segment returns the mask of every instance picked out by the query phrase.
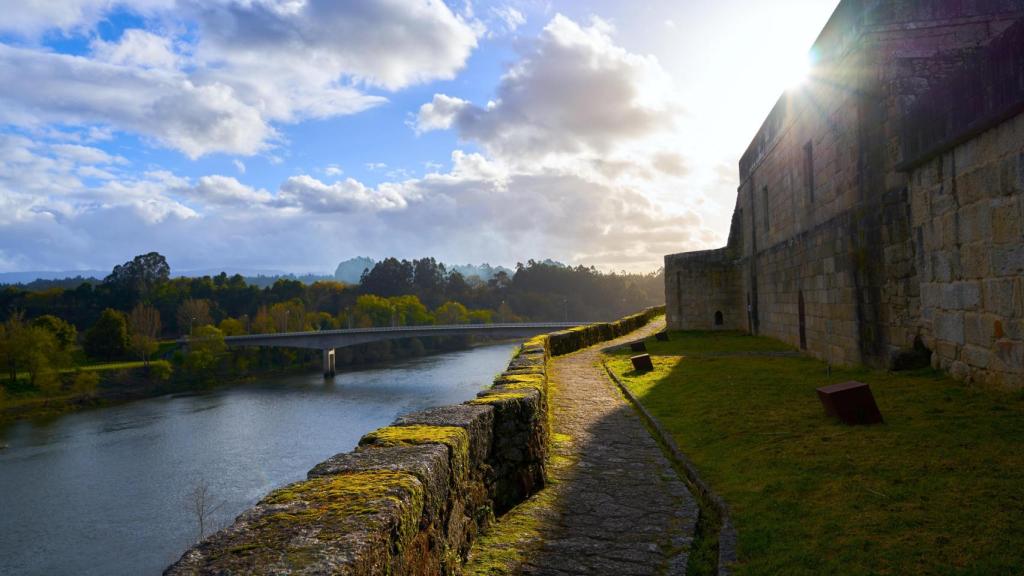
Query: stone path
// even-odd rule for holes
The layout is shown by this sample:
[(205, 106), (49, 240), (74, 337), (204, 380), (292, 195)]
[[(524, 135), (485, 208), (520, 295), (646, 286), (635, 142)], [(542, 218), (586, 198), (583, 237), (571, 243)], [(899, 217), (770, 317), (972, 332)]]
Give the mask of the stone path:
[(633, 409), (628, 405), (600, 365), (600, 349), (647, 336), (664, 327), (659, 321), (627, 336), (566, 356), (553, 359), (549, 374), (555, 386), (551, 399), (554, 412), (550, 474), (555, 495), (540, 513), (543, 528), (521, 560), (519, 573), (532, 575), (613, 574), (617, 575), (684, 574), (698, 513), (697, 504)]

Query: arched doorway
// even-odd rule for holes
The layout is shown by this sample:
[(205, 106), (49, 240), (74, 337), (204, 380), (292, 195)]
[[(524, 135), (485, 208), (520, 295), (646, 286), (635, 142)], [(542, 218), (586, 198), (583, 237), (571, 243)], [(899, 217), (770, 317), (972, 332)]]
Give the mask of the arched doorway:
[(724, 317), (722, 311), (716, 311), (714, 317), (714, 325), (717, 327), (721, 327), (724, 323)]

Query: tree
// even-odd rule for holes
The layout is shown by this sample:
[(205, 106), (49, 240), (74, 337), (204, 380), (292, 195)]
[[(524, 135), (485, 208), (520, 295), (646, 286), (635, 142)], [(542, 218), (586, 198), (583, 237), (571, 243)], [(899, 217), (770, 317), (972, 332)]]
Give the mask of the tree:
[(94, 358), (106, 360), (111, 360), (124, 357), (128, 343), (128, 336), (127, 321), (123, 313), (107, 307), (102, 313), (94, 325), (86, 332), (83, 346), (87, 355)]
[(466, 324), (469, 320), (469, 312), (465, 306), (460, 303), (449, 301), (437, 308), (434, 313), (435, 318), (438, 323), (443, 325)]
[(385, 298), (375, 295), (362, 295), (357, 298), (356, 304), (352, 314), (354, 327), (358, 328), (391, 326), (393, 318), (393, 309), (390, 302)]
[(45, 328), (28, 324), (24, 320), (23, 314), (19, 312), (8, 318), (0, 327), (0, 361), (8, 370), (9, 380), (13, 385), (17, 380), (19, 373), (24, 372), (28, 374), (30, 384), (48, 393), (56, 392), (59, 388), (60, 383), (57, 370), (68, 363), (68, 356), (61, 348), (55, 335)]
[(189, 298), (182, 302), (177, 309), (176, 316), (177, 325), (179, 334), (186, 335), (191, 335), (195, 328), (212, 324), (214, 324), (210, 314), (210, 302), (205, 299), (195, 299)]
[(489, 324), (493, 322), (493, 311), (489, 310), (472, 310), (469, 313), (468, 323), (473, 324)]
[(132, 351), (141, 358), (148, 368), (151, 355), (157, 351), (161, 325), (160, 314), (154, 307), (143, 304), (137, 304), (128, 317), (129, 339), (129, 346)]
[(289, 332), (302, 331), (306, 329), (305, 320), (306, 315), (304, 305), (301, 300), (295, 299), (290, 301), (275, 304), (270, 307), (269, 313), (273, 321), (276, 332)]
[(250, 332), (254, 334), (264, 334), (276, 332), (274, 321), (266, 306), (260, 306), (255, 317), (252, 322), (250, 328)]
[(390, 305), (393, 311), (394, 318), (398, 325), (408, 326), (421, 325), (427, 325), (433, 323), (433, 319), (424, 305), (416, 295), (407, 295), (394, 297), (388, 299)]
[(46, 329), (52, 333), (56, 339), (58, 344), (62, 351), (68, 352), (74, 347), (77, 342), (77, 330), (75, 326), (56, 316), (52, 315), (44, 315), (33, 319), (32, 324), (34, 326)]
[(400, 261), (395, 258), (388, 258), (376, 264), (371, 270), (362, 274), (360, 292), (386, 297), (404, 295), (413, 293), (413, 265), (407, 260)]
[(221, 356), (226, 350), (224, 335), (218, 328), (210, 325), (205, 325), (195, 329), (193, 336), (189, 340), (189, 351), (185, 360), (186, 366), (195, 373), (205, 375), (210, 373), (216, 366)]
[(444, 265), (437, 263), (433, 257), (413, 261), (413, 285), (414, 293), (429, 306), (436, 306), (444, 301), (444, 293), (447, 273)]
[(104, 279), (103, 283), (118, 297), (129, 303), (133, 303), (139, 300), (148, 299), (157, 285), (167, 282), (170, 276), (170, 268), (165, 258), (157, 252), (152, 252), (147, 254), (136, 256), (133, 260), (122, 265), (115, 266), (111, 274)]
[(188, 504), (196, 519), (198, 535), (197, 541), (201, 541), (205, 536), (207, 524), (210, 522), (210, 517), (220, 509), (224, 505), (223, 501), (216, 503), (213, 502), (208, 485), (205, 481), (199, 480), (188, 495)]
[(219, 329), (223, 332), (225, 336), (236, 336), (245, 334), (245, 327), (240, 320), (232, 318), (224, 318), (219, 325)]

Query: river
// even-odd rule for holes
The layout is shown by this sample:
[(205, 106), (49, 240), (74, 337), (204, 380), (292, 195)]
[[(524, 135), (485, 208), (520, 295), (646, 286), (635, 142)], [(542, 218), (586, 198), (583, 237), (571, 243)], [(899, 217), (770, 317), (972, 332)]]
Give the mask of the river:
[(330, 383), (317, 374), (271, 377), (202, 394), (177, 394), (66, 415), (44, 421), (23, 421), (0, 427), (0, 444), (10, 444), (0, 452), (0, 574), (157, 575), (197, 539), (198, 524), (188, 497), (201, 482), (208, 487), (209, 500), (219, 507), (212, 522), (222, 527), (272, 489), (303, 478), (310, 467), (334, 454), (352, 449), (362, 434), (389, 423), (401, 413), (468, 400), (505, 367), (513, 347), (500, 345), (394, 363), (384, 368), (341, 373)]

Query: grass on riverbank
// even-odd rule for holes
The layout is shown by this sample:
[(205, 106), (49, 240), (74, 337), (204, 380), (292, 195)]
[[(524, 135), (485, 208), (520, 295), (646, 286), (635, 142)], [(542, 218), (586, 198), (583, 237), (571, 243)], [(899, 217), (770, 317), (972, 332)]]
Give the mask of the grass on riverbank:
[[(729, 504), (739, 535), (739, 574), (937, 574), (1020, 575), (1024, 560), (1024, 394), (968, 387), (936, 372), (891, 373), (861, 369), (836, 369), (827, 378), (824, 363), (805, 357), (755, 355), (759, 351), (779, 352), (791, 349), (775, 340), (732, 333), (673, 333), (671, 342), (646, 341), (657, 370), (647, 374), (632, 373), (627, 350), (609, 354), (609, 365), (668, 430), (714, 490)], [(814, 388), (848, 380), (869, 382), (887, 423), (871, 427), (846, 427), (824, 416)]]

